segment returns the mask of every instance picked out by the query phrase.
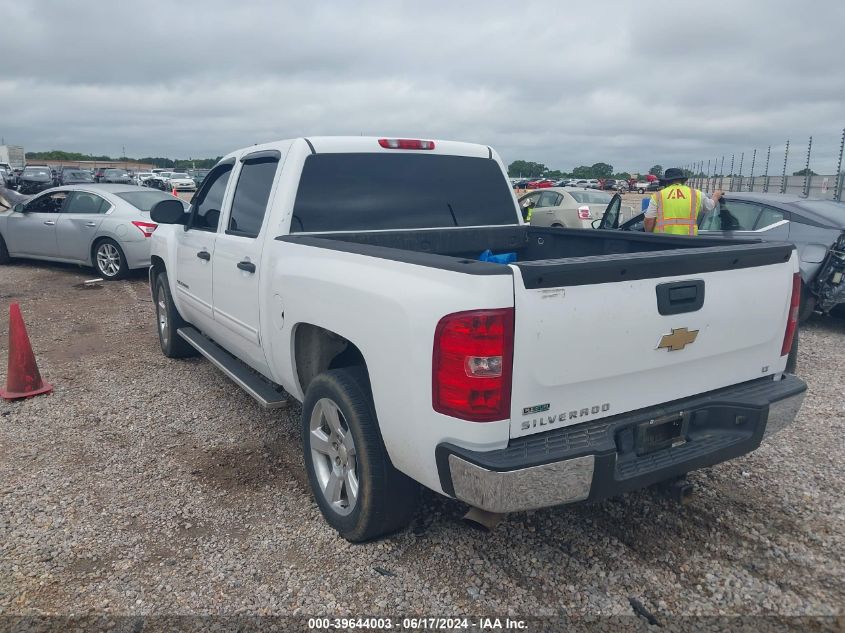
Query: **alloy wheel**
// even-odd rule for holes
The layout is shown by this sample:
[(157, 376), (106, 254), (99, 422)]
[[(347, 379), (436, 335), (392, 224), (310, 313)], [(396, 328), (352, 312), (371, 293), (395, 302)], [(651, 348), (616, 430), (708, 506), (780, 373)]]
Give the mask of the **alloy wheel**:
[(344, 417), (336, 403), (328, 398), (322, 398), (315, 405), (311, 414), (309, 440), (313, 466), (317, 481), (324, 496), (337, 514), (348, 515), (354, 510), (359, 494), (359, 481), (357, 453), (352, 434)]
[(96, 255), (97, 263), (100, 272), (108, 277), (113, 277), (119, 273), (121, 266), (121, 257), (116, 247), (112, 243), (104, 242), (97, 249)]

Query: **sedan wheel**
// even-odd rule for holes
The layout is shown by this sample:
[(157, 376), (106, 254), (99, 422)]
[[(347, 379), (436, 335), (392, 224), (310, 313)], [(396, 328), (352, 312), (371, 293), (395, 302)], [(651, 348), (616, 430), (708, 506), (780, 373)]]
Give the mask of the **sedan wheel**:
[(326, 500), (337, 514), (344, 516), (350, 514), (354, 509), (358, 499), (359, 483), (356, 447), (347, 423), (337, 404), (329, 398), (322, 398), (314, 406), (310, 421), (310, 448), (315, 477)]
[(119, 279), (125, 276), (128, 270), (125, 257), (117, 243), (112, 240), (108, 239), (99, 243), (95, 250), (95, 262), (98, 272), (104, 277), (108, 279)]

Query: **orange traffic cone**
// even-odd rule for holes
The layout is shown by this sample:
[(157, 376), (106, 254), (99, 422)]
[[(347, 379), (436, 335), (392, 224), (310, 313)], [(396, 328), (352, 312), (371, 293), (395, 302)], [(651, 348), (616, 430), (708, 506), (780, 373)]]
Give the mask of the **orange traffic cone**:
[(10, 303), (9, 352), (6, 390), (0, 389), (0, 397), (9, 400), (29, 397), (52, 392), (53, 386), (43, 381), (40, 375), (18, 303)]
[(174, 197), (178, 197), (177, 189), (174, 187), (172, 190), (172, 194)]

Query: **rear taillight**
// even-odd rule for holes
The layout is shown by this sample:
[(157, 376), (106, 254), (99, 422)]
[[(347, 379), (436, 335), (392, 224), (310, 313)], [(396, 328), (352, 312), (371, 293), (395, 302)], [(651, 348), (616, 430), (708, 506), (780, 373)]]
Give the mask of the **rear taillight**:
[(788, 355), (791, 349), (798, 322), (801, 288), (801, 279), (799, 274), (795, 273), (793, 277), (791, 300), (783, 343), (781, 352), (781, 356)]
[(393, 149), (420, 150), (434, 150), (434, 141), (411, 139), (389, 139), (383, 138), (378, 141), (380, 146), (384, 148)]
[(469, 421), (484, 422), (506, 419), (510, 415), (511, 381), (513, 352), (514, 308), (501, 309), (461, 312), (444, 316), (437, 325), (434, 336), (432, 382), (432, 402), (434, 411)]
[(591, 212), (589, 206), (582, 206), (578, 208), (578, 215), (579, 219), (583, 220), (587, 220), (592, 219)]
[(153, 233), (157, 227), (157, 223), (151, 223), (139, 221), (132, 221), (132, 224), (136, 226), (140, 230), (141, 230), (145, 237), (151, 237)]

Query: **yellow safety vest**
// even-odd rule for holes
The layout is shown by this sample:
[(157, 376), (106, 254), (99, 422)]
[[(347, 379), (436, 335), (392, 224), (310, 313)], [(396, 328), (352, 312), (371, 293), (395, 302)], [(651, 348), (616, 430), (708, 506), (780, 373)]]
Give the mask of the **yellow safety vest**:
[(677, 235), (688, 235), (693, 236), (698, 234), (697, 218), (702, 206), (701, 193), (697, 190), (681, 184), (673, 184), (652, 195), (651, 199), (657, 207), (657, 214), (654, 232)]

